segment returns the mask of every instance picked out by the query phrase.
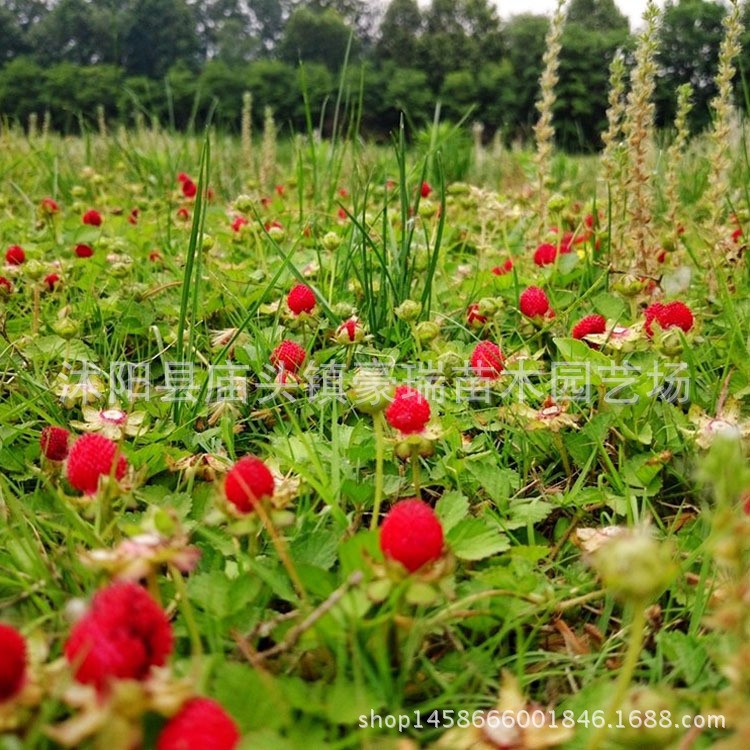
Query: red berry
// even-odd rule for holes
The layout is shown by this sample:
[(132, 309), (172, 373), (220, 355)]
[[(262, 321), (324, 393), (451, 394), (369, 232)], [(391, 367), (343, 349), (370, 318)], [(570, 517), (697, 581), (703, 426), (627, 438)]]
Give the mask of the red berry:
[(292, 288), (287, 297), (287, 304), (294, 315), (297, 316), (303, 313), (310, 313), (316, 305), (316, 298), (312, 289), (308, 286), (304, 284), (297, 284)]
[(170, 624), (164, 611), (144, 588), (132, 582), (121, 582), (111, 584), (96, 594), (89, 611), (73, 628), (64, 647), (64, 653), (68, 661), (75, 669), (75, 678), (80, 682), (94, 685), (100, 690), (105, 689), (109, 681), (115, 679), (128, 679), (143, 680), (147, 678), (152, 667), (164, 665), (173, 648), (173, 636)]
[(486, 324), (488, 319), (483, 315), (479, 313), (479, 304), (471, 304), (467, 309), (466, 315), (467, 319), (467, 324), (471, 327), (476, 328), (480, 328)]
[(55, 287), (60, 281), (60, 276), (55, 273), (51, 273), (44, 278), (44, 282), (47, 286), (49, 291), (53, 291)]
[(228, 500), (242, 513), (250, 513), (261, 499), (273, 496), (275, 487), (274, 477), (263, 461), (253, 456), (246, 456), (235, 463), (227, 475), (225, 483), (225, 493)]
[(66, 429), (59, 427), (48, 425), (42, 431), (40, 438), (40, 446), (42, 454), (48, 459), (54, 461), (62, 461), (68, 456), (69, 450), (68, 445), (70, 434)]
[(304, 363), (306, 356), (305, 350), (297, 343), (287, 339), (282, 341), (272, 352), (270, 356), (270, 361), (272, 365), (278, 369), (283, 369), (289, 372), (296, 373)]
[(189, 220), (190, 216), (188, 209), (182, 206), (177, 212), (177, 218), (185, 222)]
[(578, 322), (573, 328), (570, 335), (575, 339), (581, 339), (590, 334), (600, 334), (605, 332), (606, 328), (606, 319), (601, 315), (594, 314), (585, 317)]
[(364, 335), (363, 327), (357, 317), (352, 317), (340, 324), (336, 331), (336, 334), (340, 342), (345, 334), (347, 339), (348, 337), (349, 342), (355, 342), (361, 339)]
[(680, 328), (683, 332), (687, 332), (693, 327), (694, 321), (694, 317), (689, 307), (681, 301), (673, 301), (663, 306), (657, 317), (660, 326), (664, 329), (668, 329), (674, 327)]
[(236, 750), (241, 737), (234, 721), (217, 702), (204, 698), (193, 698), (183, 705), (180, 711), (164, 726), (157, 740), (156, 750)]
[(88, 258), (92, 256), (94, 252), (92, 247), (86, 244), (76, 244), (74, 251), (75, 255), (80, 258)]
[(674, 327), (677, 327), (687, 333), (693, 326), (694, 322), (694, 317), (689, 307), (680, 301), (674, 301), (666, 304), (660, 303), (654, 303), (648, 306), (644, 311), (645, 321), (645, 330), (649, 338), (653, 336), (653, 323), (656, 322), (664, 330)]
[(189, 179), (188, 175), (187, 174), (183, 172), (179, 172), (177, 176), (177, 180), (181, 183), (183, 183)]
[(102, 223), (102, 216), (97, 210), (91, 209), (84, 213), (82, 218), (83, 224), (99, 227)]
[(18, 245), (12, 245), (7, 250), (5, 256), (6, 262), (10, 265), (20, 265), (24, 263), (26, 258), (24, 250)]
[(8, 295), (12, 293), (13, 289), (13, 286), (10, 280), (6, 277), (0, 276), (0, 294), (4, 294)]
[(497, 266), (492, 269), (492, 274), (500, 276), (505, 275), (510, 272), (513, 268), (513, 263), (512, 259), (507, 259), (501, 266)]
[(95, 434), (86, 434), (77, 439), (70, 450), (67, 463), (67, 477), (70, 484), (76, 489), (90, 495), (97, 492), (100, 476), (110, 476), (117, 454), (117, 461), (114, 473), (115, 479), (120, 480), (124, 475), (127, 468), (127, 461), (124, 456), (118, 455), (119, 449), (116, 443), (101, 435)]
[(187, 198), (192, 198), (196, 195), (197, 191), (197, 186), (193, 181), (188, 178), (182, 182), (182, 191), (183, 195)]
[(25, 640), (15, 629), (8, 625), (0, 623), (0, 704), (16, 696), (20, 691), (25, 681), (27, 662), (27, 652)]
[(412, 498), (397, 502), (390, 510), (382, 524), (380, 535), (380, 547), (385, 557), (399, 562), (410, 572), (414, 572), (426, 564), (439, 558), (443, 552), (444, 540), (442, 525), (431, 507), (420, 499)]
[(544, 266), (553, 264), (557, 256), (557, 250), (556, 246), (550, 243), (544, 243), (538, 246), (534, 254), (534, 263), (538, 266)]
[(249, 223), (247, 219), (241, 216), (237, 216), (231, 223), (231, 227), (234, 232), (240, 232), (241, 228)]
[(41, 200), (40, 207), (44, 213), (51, 215), (59, 212), (59, 204), (53, 199), (49, 197), (46, 197)]
[(645, 321), (645, 330), (649, 338), (653, 335), (652, 324), (658, 317), (658, 316), (665, 306), (661, 303), (658, 302), (650, 304), (644, 311)]
[(520, 295), (519, 304), (519, 308), (524, 315), (530, 318), (534, 318), (546, 316), (550, 310), (550, 306), (548, 298), (545, 292), (537, 286), (530, 286)]
[(426, 198), (430, 195), (432, 191), (432, 187), (424, 180), (421, 185), (420, 192), (422, 198)]
[(484, 378), (497, 379), (503, 370), (504, 359), (500, 347), (493, 342), (487, 341), (483, 341), (478, 343), (474, 349), (470, 359), (470, 365), (473, 372), (479, 377)]
[(563, 232), (563, 235), (560, 239), (560, 253), (563, 255), (567, 255), (573, 248), (573, 243), (576, 242), (577, 243), (581, 241), (580, 237), (576, 239), (573, 238), (573, 232)]
[(421, 432), (429, 420), (431, 415), (430, 404), (418, 391), (408, 386), (402, 385), (396, 388), (392, 402), (385, 411), (386, 418), (391, 427), (405, 434), (413, 434)]

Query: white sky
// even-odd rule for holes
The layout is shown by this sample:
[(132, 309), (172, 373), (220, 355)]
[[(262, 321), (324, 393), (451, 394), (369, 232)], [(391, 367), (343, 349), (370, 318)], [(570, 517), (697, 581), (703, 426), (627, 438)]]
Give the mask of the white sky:
[[(537, 13), (551, 13), (556, 8), (557, 0), (494, 0), (499, 10), (501, 17), (507, 17), (524, 12)], [(641, 26), (641, 18), (647, 4), (647, 0), (615, 0), (616, 4), (622, 12), (630, 21), (631, 30)], [(657, 5), (663, 5), (663, 0), (657, 0)]]

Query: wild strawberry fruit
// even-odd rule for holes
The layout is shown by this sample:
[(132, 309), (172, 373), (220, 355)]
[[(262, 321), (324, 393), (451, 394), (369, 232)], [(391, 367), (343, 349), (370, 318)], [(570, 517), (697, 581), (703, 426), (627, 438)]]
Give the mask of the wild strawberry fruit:
[(55, 273), (52, 273), (45, 276), (44, 280), (43, 280), (49, 291), (53, 291), (57, 285), (61, 280), (59, 275)]
[(235, 463), (227, 475), (225, 483), (225, 493), (228, 500), (242, 513), (248, 513), (252, 511), (257, 503), (263, 499), (273, 496), (275, 487), (274, 477), (263, 461), (253, 456), (246, 456)]
[(675, 327), (679, 328), (687, 333), (694, 326), (694, 317), (689, 307), (680, 301), (674, 301), (666, 304), (658, 303), (654, 303), (648, 306), (644, 311), (646, 332), (649, 337), (653, 336), (653, 323), (656, 322), (664, 330)]
[(10, 280), (6, 277), (0, 276), (0, 295), (10, 295), (13, 290), (13, 286)]
[(501, 266), (497, 266), (492, 269), (492, 274), (499, 276), (505, 275), (511, 272), (513, 268), (513, 263), (512, 259), (506, 259)]
[(312, 289), (308, 286), (304, 284), (297, 284), (292, 288), (287, 297), (287, 303), (292, 313), (297, 316), (303, 313), (310, 313), (316, 305), (316, 298)]
[(594, 314), (585, 317), (578, 322), (573, 328), (570, 335), (575, 339), (580, 340), (591, 334), (600, 334), (605, 332), (606, 328), (606, 319), (601, 315)]
[(426, 564), (439, 558), (443, 552), (444, 540), (442, 525), (431, 507), (420, 499), (413, 498), (400, 501), (393, 505), (383, 522), (380, 532), (380, 548), (385, 557), (399, 562), (410, 572), (414, 572)]
[(25, 681), (27, 664), (27, 649), (25, 639), (12, 627), (0, 622), (0, 705), (16, 696), (22, 688)]
[(391, 427), (405, 434), (415, 434), (421, 432), (431, 417), (431, 410), (429, 402), (416, 390), (408, 386), (402, 385), (396, 388), (393, 400), (385, 411), (386, 418)]
[(283, 369), (288, 372), (297, 373), (302, 366), (306, 358), (305, 350), (297, 343), (287, 339), (282, 341), (272, 352), (270, 356), (270, 363), (278, 369)]
[(426, 198), (432, 193), (432, 188), (428, 182), (423, 181), (421, 185), (420, 192), (422, 198)]
[(241, 737), (234, 721), (218, 703), (206, 698), (193, 698), (183, 705), (179, 712), (164, 726), (157, 740), (156, 750), (236, 750)]
[(469, 305), (466, 312), (467, 324), (473, 328), (480, 328), (486, 324), (488, 320), (487, 317), (479, 312), (479, 306), (477, 303)]
[(232, 221), (231, 226), (232, 230), (237, 233), (241, 231), (242, 227), (249, 224), (249, 222), (245, 217), (239, 216)]
[(5, 256), (6, 262), (10, 265), (15, 265), (13, 266), (22, 265), (26, 259), (25, 251), (18, 245), (12, 245), (7, 250)]
[(339, 325), (334, 336), (335, 340), (340, 344), (352, 344), (359, 343), (364, 339), (365, 335), (364, 327), (357, 317), (353, 316)]
[(477, 344), (472, 353), (470, 360), (470, 365), (472, 370), (477, 376), (482, 378), (497, 379), (503, 371), (504, 359), (500, 347), (492, 341), (482, 341)]
[(534, 286), (530, 286), (520, 295), (519, 304), (519, 308), (524, 315), (530, 318), (537, 318), (547, 316), (550, 311), (550, 304), (546, 293), (538, 287)]
[(69, 450), (68, 446), (70, 434), (66, 429), (59, 427), (48, 425), (42, 431), (40, 438), (40, 446), (42, 454), (49, 460), (56, 461), (62, 461), (68, 456)]
[(75, 246), (74, 251), (75, 255), (80, 258), (88, 258), (93, 256), (94, 252), (93, 248), (87, 244), (82, 243)]
[(684, 303), (680, 301), (673, 301), (665, 305), (657, 317), (658, 322), (663, 329), (668, 329), (674, 327), (680, 328), (682, 331), (687, 332), (693, 327), (694, 321), (694, 317), (689, 307)]
[(46, 197), (41, 200), (40, 205), (40, 209), (42, 213), (49, 215), (55, 214), (59, 212), (59, 204), (55, 200), (50, 197)]
[(99, 227), (102, 223), (102, 215), (98, 211), (94, 209), (90, 209), (83, 214), (82, 219), (83, 224)]
[(145, 680), (153, 666), (164, 666), (173, 648), (173, 633), (165, 612), (144, 588), (132, 582), (120, 582), (111, 584), (96, 594), (89, 610), (74, 626), (64, 647), (65, 657), (74, 668), (76, 681), (96, 686), (99, 691), (106, 689), (110, 681), (118, 679)]
[(100, 477), (111, 475), (114, 465), (114, 478), (119, 481), (125, 474), (127, 467), (127, 461), (124, 456), (120, 455), (118, 445), (104, 436), (96, 434), (87, 434), (78, 438), (70, 449), (67, 464), (67, 477), (70, 484), (76, 489), (88, 495), (95, 494), (97, 490)]
[(192, 198), (196, 195), (197, 191), (197, 186), (191, 179), (187, 178), (182, 183), (182, 191), (183, 195), (187, 198)]
[(556, 246), (550, 243), (543, 243), (538, 246), (534, 254), (534, 263), (538, 266), (545, 266), (553, 264), (557, 256), (557, 250)]

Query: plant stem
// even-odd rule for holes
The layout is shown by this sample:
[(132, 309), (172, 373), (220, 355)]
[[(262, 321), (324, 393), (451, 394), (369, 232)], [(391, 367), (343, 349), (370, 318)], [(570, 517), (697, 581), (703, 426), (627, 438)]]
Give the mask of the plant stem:
[(383, 428), (383, 417), (382, 412), (377, 412), (373, 414), (373, 427), (375, 440), (376, 456), (375, 493), (370, 529), (375, 530), (378, 524), (381, 504), (383, 496), (384, 472), (384, 458), (385, 440)]
[(169, 570), (179, 597), (180, 607), (186, 623), (190, 639), (192, 654), (194, 656), (201, 656), (203, 653), (202, 643), (199, 630), (197, 626), (193, 609), (188, 597), (187, 590), (182, 574), (174, 565), (170, 565)]
[(602, 724), (593, 734), (588, 743), (586, 750), (598, 750), (606, 736), (609, 727), (617, 709), (622, 703), (626, 695), (631, 682), (633, 674), (637, 665), (643, 642), (643, 638), (646, 621), (644, 601), (634, 602), (634, 608), (627, 651), (624, 661), (619, 674), (614, 693), (607, 706)]
[(415, 494), (415, 497), (421, 498), (420, 464), (419, 461), (419, 446), (412, 446), (411, 461)]
[(253, 508), (261, 520), (272, 541), (281, 561), (288, 573), (296, 591), (301, 600), (304, 604), (308, 604), (308, 598), (304, 587), (289, 554), (287, 546), (283, 539), (279, 534), (270, 517), (262, 503), (258, 501)]

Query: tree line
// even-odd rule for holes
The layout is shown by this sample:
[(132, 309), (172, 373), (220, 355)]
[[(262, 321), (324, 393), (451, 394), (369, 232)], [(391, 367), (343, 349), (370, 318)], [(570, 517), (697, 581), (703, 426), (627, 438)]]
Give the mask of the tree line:
[[(220, 126), (238, 131), (244, 91), (252, 92), (254, 125), (260, 128), (265, 107), (271, 107), (280, 128), (303, 130), (310, 114), (315, 125), (330, 126), (338, 92), (365, 135), (386, 138), (403, 112), (411, 125), (418, 128), (431, 120), (438, 99), (444, 119), (480, 121), (487, 137), (499, 129), (506, 140), (528, 137), (537, 115), (535, 105), (549, 19), (525, 13), (501, 21), (491, 0), (433, 0), (423, 8), (414, 0), (392, 0), (381, 5), (363, 0), (0, 0), (0, 115), (25, 123), (33, 112), (40, 118), (47, 112), (53, 126), (68, 133), (93, 124), (100, 109), (109, 120), (132, 125), (135, 117), (153, 117), (178, 129), (202, 121), (211, 111)], [(556, 134), (563, 148), (584, 150), (597, 148), (605, 122), (609, 62), (619, 49), (630, 56), (634, 35), (613, 0), (570, 0), (564, 32), (555, 109)], [(695, 131), (708, 125), (725, 6), (706, 0), (669, 0), (663, 12), (658, 60), (657, 125), (668, 126), (674, 116), (676, 87), (690, 81), (695, 91), (690, 123)], [(746, 30), (740, 64), (742, 74), (750, 61), (750, 40)], [(738, 99), (744, 105), (744, 74), (737, 77)]]

